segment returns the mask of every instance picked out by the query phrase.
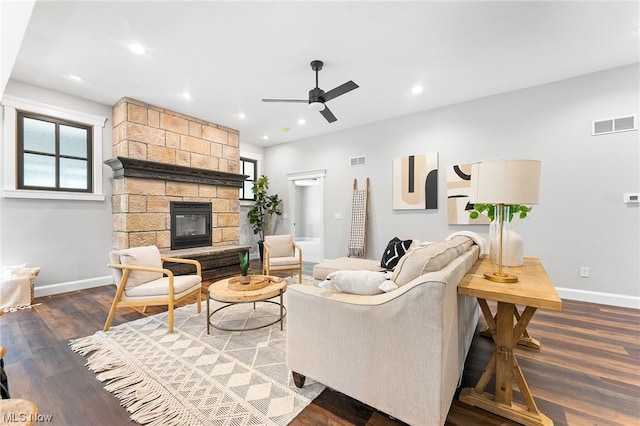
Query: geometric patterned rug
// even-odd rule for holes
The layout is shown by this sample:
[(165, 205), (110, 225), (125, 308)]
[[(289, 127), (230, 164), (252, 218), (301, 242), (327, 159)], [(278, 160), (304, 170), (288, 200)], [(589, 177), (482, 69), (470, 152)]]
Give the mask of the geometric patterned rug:
[[(198, 315), (195, 304), (174, 310), (174, 333), (167, 333), (167, 314), (163, 313), (112, 327), (108, 332), (100, 331), (91, 336), (70, 341), (71, 349), (87, 358), (87, 367), (95, 372), (98, 380), (105, 383), (105, 389), (113, 393), (131, 414), (131, 419), (139, 423), (155, 426), (235, 425), (286, 425), (323, 391), (326, 386), (309, 380), (302, 389), (296, 387), (286, 366), (286, 316), (282, 332), (278, 323), (263, 329), (241, 332), (225, 332), (212, 327), (208, 336), (206, 330), (206, 301), (203, 301), (202, 312)], [(252, 304), (239, 304), (216, 313), (213, 319), (217, 324), (227, 328), (250, 327), (271, 322), (279, 315), (279, 306), (259, 302), (254, 310)], [(211, 301), (212, 311), (221, 304)]]

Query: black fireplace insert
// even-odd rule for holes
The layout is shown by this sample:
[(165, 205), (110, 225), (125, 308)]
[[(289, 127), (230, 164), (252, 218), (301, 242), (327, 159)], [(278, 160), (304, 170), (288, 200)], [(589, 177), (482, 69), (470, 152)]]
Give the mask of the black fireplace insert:
[(172, 201), (170, 204), (171, 226), (171, 250), (208, 246), (212, 245), (212, 203), (186, 202), (176, 202)]

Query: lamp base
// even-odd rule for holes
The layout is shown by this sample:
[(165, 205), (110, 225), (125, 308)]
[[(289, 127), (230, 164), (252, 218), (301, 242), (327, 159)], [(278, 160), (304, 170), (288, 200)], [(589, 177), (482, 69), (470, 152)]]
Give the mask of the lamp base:
[(500, 273), (485, 273), (484, 275), (485, 279), (487, 279), (491, 281), (503, 283), (514, 283), (518, 282), (518, 277), (514, 275), (510, 274)]

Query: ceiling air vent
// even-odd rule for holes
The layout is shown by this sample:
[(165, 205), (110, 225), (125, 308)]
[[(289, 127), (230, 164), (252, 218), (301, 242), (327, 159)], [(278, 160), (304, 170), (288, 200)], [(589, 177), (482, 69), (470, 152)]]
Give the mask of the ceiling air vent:
[(350, 160), (350, 166), (357, 166), (366, 165), (366, 156), (359, 156), (357, 157), (351, 157)]
[(597, 135), (613, 133), (626, 131), (637, 130), (637, 116), (633, 115), (632, 116), (613, 118), (604, 120), (600, 120), (592, 122), (592, 135)]

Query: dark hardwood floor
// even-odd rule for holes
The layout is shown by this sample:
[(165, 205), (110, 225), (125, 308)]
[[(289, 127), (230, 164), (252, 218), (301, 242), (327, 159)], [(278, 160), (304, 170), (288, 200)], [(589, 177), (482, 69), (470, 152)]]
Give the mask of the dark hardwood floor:
[[(541, 351), (518, 347), (516, 354), (540, 410), (552, 419), (556, 426), (571, 425), (640, 425), (640, 311), (565, 300), (562, 312), (538, 311), (528, 327), (530, 334), (542, 343)], [(113, 285), (37, 299), (38, 306), (31, 309), (0, 315), (0, 344), (8, 348), (5, 363), (12, 396), (35, 401), (40, 414), (52, 416), (51, 425), (131, 425), (127, 412), (84, 365), (85, 359), (69, 349), (68, 340), (91, 334), (102, 328), (115, 291)], [(333, 390), (327, 389), (293, 421), (291, 425), (364, 425), (373, 426), (402, 424), (365, 405)], [(446, 422), (448, 426), (498, 425), (509, 426), (515, 423), (454, 400)], [(475, 335), (466, 364), (462, 386), (472, 386), (480, 376), (492, 352), (491, 340)], [(137, 309), (119, 309), (113, 322), (114, 325), (160, 312), (165, 308), (151, 306), (146, 314)], [(405, 329), (418, 332), (416, 325)]]

